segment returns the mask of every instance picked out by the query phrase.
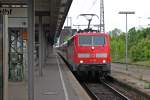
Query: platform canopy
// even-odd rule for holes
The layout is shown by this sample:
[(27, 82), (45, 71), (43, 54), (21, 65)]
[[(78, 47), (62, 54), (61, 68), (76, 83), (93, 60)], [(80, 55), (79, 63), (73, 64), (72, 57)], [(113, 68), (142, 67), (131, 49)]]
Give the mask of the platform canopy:
[[(35, 15), (38, 16), (42, 16), (45, 21), (44, 20), (42, 24), (49, 28), (49, 35), (48, 35), (52, 42), (53, 40), (54, 42), (54, 37), (58, 37), (60, 34), (60, 32), (62, 28), (68, 12), (70, 7), (73, 0), (34, 0), (35, 2)], [(20, 7), (24, 8), (29, 6), (27, 4), (28, 0), (0, 0), (0, 7), (9, 7), (7, 8), (13, 7), (18, 8), (16, 7)], [(38, 22), (36, 22), (34, 23), (38, 25)]]

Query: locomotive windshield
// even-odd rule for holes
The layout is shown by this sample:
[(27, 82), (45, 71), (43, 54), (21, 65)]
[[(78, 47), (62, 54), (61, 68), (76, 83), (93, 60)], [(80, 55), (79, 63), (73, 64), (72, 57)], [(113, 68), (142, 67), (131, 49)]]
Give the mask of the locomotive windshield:
[(93, 46), (104, 45), (105, 43), (105, 38), (102, 36), (79, 36), (79, 45), (86, 46)]

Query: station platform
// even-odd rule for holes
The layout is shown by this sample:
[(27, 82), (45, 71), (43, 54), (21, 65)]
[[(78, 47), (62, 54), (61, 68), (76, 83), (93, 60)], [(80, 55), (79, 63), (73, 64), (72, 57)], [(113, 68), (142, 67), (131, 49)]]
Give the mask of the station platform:
[[(46, 61), (45, 65), (43, 68), (43, 75), (41, 76), (39, 76), (39, 71), (35, 70), (34, 75), (34, 99), (37, 100), (91, 100), (91, 99), (80, 85), (66, 65), (62, 60), (57, 54), (55, 49), (49, 48), (49, 54)], [(17, 88), (18, 86), (17, 84), (16, 88), (12, 88), (10, 91), (13, 91), (11, 92), (10, 95), (9, 100), (27, 100), (27, 87), (25, 84), (27, 82), (21, 83), (20, 82), (19, 88)], [(24, 92), (26, 93), (22, 94), (21, 93), (23, 93), (22, 90), (26, 91)], [(14, 91), (18, 91), (16, 92), (18, 93), (12, 92)], [(19, 93), (20, 93), (19, 95), (16, 94)], [(35, 68), (37, 68), (36, 66)]]

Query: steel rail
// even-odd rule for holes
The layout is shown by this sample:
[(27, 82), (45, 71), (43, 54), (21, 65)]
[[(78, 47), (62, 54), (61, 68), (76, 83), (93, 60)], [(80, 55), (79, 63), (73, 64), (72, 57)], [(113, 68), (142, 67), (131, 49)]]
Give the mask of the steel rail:
[(121, 93), (117, 90), (105, 82), (103, 81), (101, 81), (102, 84), (106, 86), (113, 92), (119, 96), (121, 98), (123, 99), (121, 100), (130, 100), (128, 97)]
[(86, 83), (80, 83), (82, 86), (90, 96), (92, 99), (93, 100), (100, 100), (95, 93), (91, 91), (88, 87), (88, 84)]
[(134, 91), (137, 95), (143, 97), (144, 99), (145, 100), (150, 100), (150, 95), (146, 94), (143, 92), (127, 84), (122, 82), (123, 81), (119, 81), (119, 80), (114, 78), (111, 76), (109, 76), (109, 80), (110, 80), (119, 84), (120, 86), (125, 88), (130, 91)]
[[(106, 83), (105, 82), (101, 82), (101, 84), (107, 87), (108, 89), (109, 87), (109, 91), (110, 90), (121, 98), (121, 100), (131, 100), (129, 98), (118, 91)], [(82, 87), (85, 89), (92, 99), (93, 100), (101, 100), (94, 92), (89, 89), (88, 83), (81, 83)], [(100, 84), (99, 82), (98, 84)]]

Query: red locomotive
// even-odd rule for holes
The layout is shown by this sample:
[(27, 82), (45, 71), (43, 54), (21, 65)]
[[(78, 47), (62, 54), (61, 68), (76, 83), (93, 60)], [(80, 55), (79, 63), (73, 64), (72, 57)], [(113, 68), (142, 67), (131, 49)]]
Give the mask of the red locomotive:
[(87, 74), (90, 72), (94, 73), (95, 76), (97, 72), (100, 75), (104, 76), (110, 74), (111, 59), (110, 54), (109, 36), (107, 33), (103, 33), (101, 34), (97, 32), (79, 32), (81, 33), (77, 33), (73, 36), (68, 41), (61, 45), (61, 47), (60, 47), (63, 52), (63, 55), (64, 57), (68, 62), (71, 66), (72, 71), (75, 71), (79, 73), (80, 74), (86, 73)]
[[(90, 29), (90, 23), (92, 19), (93, 16), (95, 16), (95, 14), (81, 14), (81, 16), (92, 16), (91, 17), (92, 18), (88, 19), (89, 23), (88, 22), (88, 27), (86, 30), (78, 32), (67, 41), (60, 46), (62, 52), (61, 53), (66, 60), (71, 66), (71, 70), (77, 72), (80, 76), (84, 75), (84, 77), (85, 79), (87, 75), (94, 76), (94, 78), (95, 78), (99, 76), (106, 76), (110, 74), (111, 66), (110, 48), (109, 39), (109, 35), (106, 33), (98, 33), (96, 30), (95, 32)], [(85, 73), (86, 75), (85, 77)]]

